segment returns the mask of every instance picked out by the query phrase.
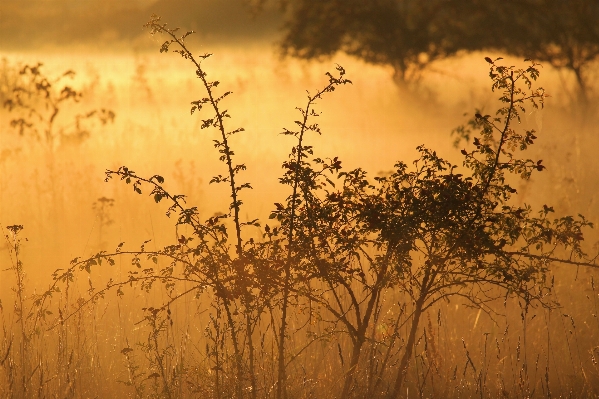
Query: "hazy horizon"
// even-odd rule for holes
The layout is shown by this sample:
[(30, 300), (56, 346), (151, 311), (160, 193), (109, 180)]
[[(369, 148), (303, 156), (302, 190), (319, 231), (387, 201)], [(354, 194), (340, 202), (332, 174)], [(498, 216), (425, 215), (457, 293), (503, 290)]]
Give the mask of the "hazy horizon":
[(134, 47), (140, 49), (151, 49), (152, 47), (145, 38), (147, 33), (141, 28), (149, 19), (152, 14), (160, 15), (169, 26), (195, 31), (200, 39), (211, 43), (252, 42), (275, 42), (282, 22), (282, 15), (278, 10), (270, 7), (258, 13), (253, 13), (243, 0), (142, 0), (138, 1), (96, 0), (81, 1), (73, 0), (56, 2), (52, 1), (39, 1), (25, 2), (18, 0), (4, 0), (0, 6), (0, 42), (4, 51), (33, 51), (46, 49), (56, 49), (66, 46), (87, 46), (91, 49), (121, 49)]

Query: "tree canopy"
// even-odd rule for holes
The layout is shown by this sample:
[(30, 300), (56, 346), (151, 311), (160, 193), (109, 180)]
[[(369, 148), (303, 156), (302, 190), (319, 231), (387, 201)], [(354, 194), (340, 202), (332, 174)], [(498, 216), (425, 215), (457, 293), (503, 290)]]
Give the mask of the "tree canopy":
[(586, 0), (509, 0), (505, 1), (469, 0), (432, 0), (424, 2), (417, 0), (324, 0), (320, 1), (300, 0), (290, 2), (280, 1), (288, 11), (281, 47), (285, 54), (308, 59), (330, 56), (339, 51), (355, 56), (367, 62), (393, 66), (397, 81), (407, 81), (417, 79), (421, 71), (434, 61), (465, 52), (493, 50), (520, 57), (530, 58), (572, 71), (575, 75), (583, 96), (587, 95), (589, 65), (599, 57), (599, 3)]

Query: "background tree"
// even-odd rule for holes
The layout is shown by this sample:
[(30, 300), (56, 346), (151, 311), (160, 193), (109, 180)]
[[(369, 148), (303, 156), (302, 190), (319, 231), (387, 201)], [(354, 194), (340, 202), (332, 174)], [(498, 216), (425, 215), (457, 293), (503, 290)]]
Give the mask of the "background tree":
[[(358, 0), (328, 0), (316, 2), (305, 0), (289, 2), (281, 0), (281, 5), (288, 11), (281, 47), (284, 54), (309, 59), (331, 56), (339, 50), (371, 63), (392, 66), (397, 82), (412, 81), (418, 78), (421, 71), (433, 62), (463, 52), (494, 50), (520, 57), (531, 58), (574, 73), (583, 99), (587, 97), (590, 64), (599, 57), (599, 3), (583, 0), (564, 1), (554, 0), (491, 1), (471, 0), (433, 0), (424, 2), (416, 0), (376, 0), (365, 2)], [(256, 8), (268, 1), (252, 2)]]
[(589, 73), (592, 63), (599, 57), (599, 28), (596, 23), (599, 18), (599, 3), (590, 1), (578, 0), (565, 2), (554, 0), (535, 0), (499, 2), (474, 1), (466, 3), (470, 9), (468, 15), (479, 15), (479, 20), (472, 24), (473, 30), (480, 40), (473, 49), (496, 49), (511, 55), (530, 58), (550, 64), (555, 68), (569, 70), (574, 74), (579, 88), (579, 94), (582, 101), (588, 100), (590, 79)]

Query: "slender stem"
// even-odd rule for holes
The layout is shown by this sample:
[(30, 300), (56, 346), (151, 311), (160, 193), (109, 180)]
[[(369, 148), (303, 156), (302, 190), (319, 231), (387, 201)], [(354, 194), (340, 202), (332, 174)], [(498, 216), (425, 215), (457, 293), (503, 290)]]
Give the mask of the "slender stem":
[[(236, 251), (238, 258), (243, 258), (243, 243), (241, 233), (241, 225), (239, 217), (240, 205), (237, 194), (239, 189), (236, 185), (235, 181), (236, 169), (233, 165), (232, 158), (233, 154), (228, 141), (228, 135), (224, 127), (224, 123), (223, 119), (226, 112), (221, 112), (218, 106), (218, 100), (214, 98), (212, 90), (213, 84), (206, 81), (206, 74), (199, 63), (187, 48), (183, 41), (183, 37), (179, 38), (175, 35), (175, 31), (167, 29), (166, 27), (157, 23), (157, 21), (151, 21), (150, 26), (157, 31), (164, 32), (172, 38), (171, 43), (177, 43), (181, 49), (181, 53), (185, 58), (190, 60), (196, 67), (196, 74), (201, 80), (208, 95), (209, 102), (214, 110), (218, 128), (222, 140), (221, 145), (228, 171), (232, 202), (230, 208), (233, 212), (234, 223), (236, 232)], [(236, 384), (236, 395), (238, 399), (241, 399), (243, 395), (242, 386), (243, 368), (242, 361), (242, 355), (238, 343), (237, 333), (230, 309), (230, 304), (227, 298), (227, 292), (225, 287), (218, 283), (218, 272), (215, 274), (217, 282), (217, 291), (221, 292), (226, 313), (228, 323), (231, 329), (231, 335), (234, 348), (237, 379)]]
[(281, 322), (279, 331), (278, 354), (278, 370), (276, 399), (281, 399), (286, 397), (286, 382), (285, 341), (285, 337), (287, 326), (287, 314), (289, 294), (289, 286), (291, 271), (291, 264), (294, 253), (294, 238), (295, 224), (297, 201), (299, 196), (298, 191), (300, 181), (302, 177), (301, 170), (302, 160), (304, 156), (303, 145), (304, 135), (308, 127), (307, 123), (313, 103), (326, 92), (330, 90), (336, 82), (332, 78), (328, 85), (313, 96), (308, 95), (308, 103), (302, 113), (303, 118), (299, 134), (297, 135), (298, 141), (296, 148), (296, 154), (294, 167), (294, 176), (291, 199), (291, 210), (287, 237), (288, 245), (287, 259), (285, 263), (284, 271), (283, 296)]
[(505, 142), (508, 130), (511, 123), (512, 116), (514, 109), (515, 100), (514, 99), (515, 87), (516, 83), (512, 71), (510, 77), (511, 86), (510, 89), (510, 104), (506, 118), (504, 128), (501, 133), (499, 145), (497, 149), (495, 158), (488, 178), (485, 183), (485, 184), (481, 193), (481, 200), (487, 192), (490, 185), (494, 177), (498, 167), (502, 148)]
[(192, 53), (188, 50), (182, 39), (178, 38), (173, 31), (152, 21), (151, 26), (157, 30), (165, 33), (172, 37), (173, 42), (177, 43), (181, 48), (185, 58), (189, 59), (196, 66), (197, 75), (201, 80), (208, 95), (209, 101), (215, 112), (219, 131), (221, 135), (224, 155), (228, 170), (232, 201), (231, 206), (234, 213), (234, 221), (236, 232), (236, 250), (239, 257), (243, 256), (242, 246), (241, 225), (239, 217), (240, 207), (237, 194), (239, 190), (235, 183), (235, 176), (236, 172), (233, 166), (232, 157), (233, 153), (230, 148), (228, 140), (228, 136), (224, 127), (223, 115), (218, 106), (218, 102), (214, 97), (212, 90), (212, 86), (206, 79), (206, 74), (201, 67), (200, 63), (196, 60)]
[(295, 173), (294, 177), (291, 201), (291, 211), (289, 228), (288, 233), (288, 249), (287, 258), (284, 271), (285, 272), (283, 290), (283, 297), (281, 321), (279, 332), (278, 355), (278, 370), (276, 398), (281, 399), (286, 397), (286, 373), (285, 350), (285, 337), (287, 325), (287, 314), (289, 294), (289, 283), (291, 271), (291, 263), (294, 251), (294, 234), (296, 205), (298, 194), (297, 194), (300, 177), (299, 172), (303, 154), (303, 140), (308, 118), (310, 107), (314, 98), (310, 97), (304, 113), (300, 133), (299, 133), (295, 164)]

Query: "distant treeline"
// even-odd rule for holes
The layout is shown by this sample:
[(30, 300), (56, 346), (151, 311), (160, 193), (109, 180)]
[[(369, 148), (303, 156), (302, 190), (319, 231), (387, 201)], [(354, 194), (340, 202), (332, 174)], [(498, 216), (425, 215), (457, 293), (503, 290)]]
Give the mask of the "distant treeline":
[(587, 88), (589, 64), (596, 60), (599, 54), (599, 2), (586, 0), (512, 0), (500, 1), (478, 0), (324, 0), (316, 2), (309, 0), (297, 0), (290, 2), (280, 0), (288, 13), (282, 47), (287, 54), (309, 59), (332, 55), (340, 50), (371, 63), (391, 65), (398, 81), (417, 79), (421, 71), (432, 62), (464, 52), (496, 50), (513, 56), (529, 58), (574, 72), (583, 96)]
[(584, 100), (588, 97), (590, 65), (599, 57), (599, 2), (586, 0), (510, 0), (500, 1), (478, 0), (293, 0), (156, 0), (138, 1), (92, 0), (84, 2), (70, 0), (57, 3), (4, 0), (2, 6), (3, 16), (0, 20), (0, 36), (5, 50), (38, 48), (42, 46), (60, 46), (77, 43), (108, 47), (116, 42), (133, 40), (141, 34), (141, 26), (150, 12), (162, 15), (175, 26), (186, 26), (201, 34), (203, 38), (237, 43), (241, 41), (265, 39), (272, 41), (282, 33), (279, 44), (284, 54), (307, 59), (323, 58), (341, 51), (371, 63), (393, 66), (397, 82), (416, 81), (426, 67), (435, 61), (466, 52), (493, 50), (522, 58), (528, 58), (573, 72)]

